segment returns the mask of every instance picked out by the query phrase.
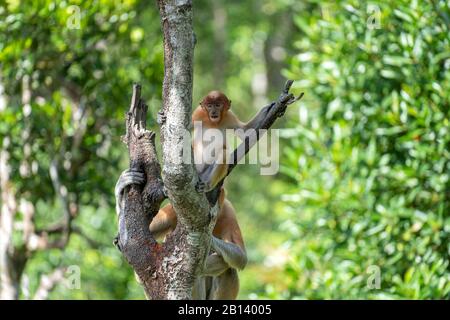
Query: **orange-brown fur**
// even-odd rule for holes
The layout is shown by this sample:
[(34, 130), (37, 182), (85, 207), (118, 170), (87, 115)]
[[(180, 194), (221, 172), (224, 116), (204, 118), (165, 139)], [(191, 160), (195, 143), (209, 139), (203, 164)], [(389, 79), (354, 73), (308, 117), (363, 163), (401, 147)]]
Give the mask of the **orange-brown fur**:
[[(220, 239), (237, 244), (241, 249), (245, 250), (245, 247), (240, 228), (238, 224), (234, 208), (228, 199), (224, 199), (222, 205), (219, 205), (219, 212), (216, 224), (213, 230), (213, 235)], [(170, 203), (160, 209), (160, 210), (150, 225), (150, 230), (158, 235), (158, 237), (162, 237), (174, 230), (177, 223), (177, 217), (175, 211)], [(161, 223), (167, 224), (168, 228), (162, 232), (153, 229), (153, 226)]]
[[(224, 138), (226, 137), (225, 132), (226, 129), (231, 129), (242, 128), (244, 125), (230, 109), (231, 105), (231, 101), (226, 96), (226, 95), (219, 91), (211, 91), (208, 95), (204, 97), (200, 104), (194, 111), (192, 117), (192, 122), (201, 121), (204, 129), (218, 129), (222, 131)], [(228, 170), (227, 157), (228, 157), (226, 140), (224, 139), (224, 143), (221, 155), (219, 155), (221, 161), (218, 163), (217, 167), (208, 179), (209, 187), (212, 188), (218, 184), (222, 179), (226, 177)], [(210, 104), (221, 105), (220, 116), (217, 121), (212, 121), (209, 113), (206, 107)], [(198, 138), (194, 129), (193, 150), (202, 150), (201, 145), (202, 147), (203, 142), (200, 136)]]

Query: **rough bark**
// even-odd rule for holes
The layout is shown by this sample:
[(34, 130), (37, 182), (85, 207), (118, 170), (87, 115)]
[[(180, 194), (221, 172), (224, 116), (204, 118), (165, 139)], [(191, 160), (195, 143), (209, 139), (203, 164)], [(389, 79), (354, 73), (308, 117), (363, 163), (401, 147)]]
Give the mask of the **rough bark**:
[(164, 57), (163, 110), (167, 120), (161, 128), (161, 138), (163, 154), (163, 177), (168, 196), (177, 214), (179, 231), (184, 235), (181, 245), (186, 258), (176, 271), (182, 279), (175, 277), (171, 280), (175, 283), (169, 298), (190, 297), (196, 274), (200, 271), (209, 250), (210, 232), (213, 218), (217, 213), (217, 207), (210, 208), (205, 196), (195, 191), (195, 184), (199, 180), (192, 161), (184, 161), (183, 158), (191, 156), (183, 154), (184, 147), (188, 146), (189, 151), (191, 143), (189, 134), (191, 127), (193, 74), (193, 60), (195, 40), (193, 29), (193, 23), (192, 0), (158, 0), (160, 12), (162, 29), (164, 36)]
[(191, 123), (194, 37), (192, 22), (192, 2), (185, 0), (159, 0), (162, 30), (164, 35), (165, 70), (163, 88), (163, 110), (167, 120), (161, 128), (161, 138), (164, 163), (162, 173), (167, 195), (177, 214), (178, 222), (176, 229), (171, 233), (163, 244), (158, 244), (152, 236), (148, 227), (165, 196), (161, 182), (160, 169), (156, 154), (153, 132), (145, 130), (145, 119), (147, 108), (140, 98), (140, 87), (135, 85), (130, 110), (127, 119), (127, 131), (126, 140), (129, 150), (130, 168), (145, 170), (147, 182), (143, 190), (134, 185), (126, 193), (124, 211), (119, 217), (119, 244), (125, 257), (137, 274), (149, 299), (190, 299), (196, 276), (202, 268), (210, 246), (211, 229), (217, 212), (217, 206), (210, 207), (204, 194), (199, 194), (194, 188), (198, 179), (195, 169), (191, 161), (184, 161), (183, 150), (186, 142), (190, 149), (190, 137), (185, 134), (190, 132)]
[[(125, 139), (129, 149), (130, 163), (130, 168), (146, 172), (146, 183), (143, 188), (137, 185), (132, 185), (125, 193), (126, 197), (123, 211), (119, 216), (119, 245), (123, 254), (138, 276), (148, 298), (153, 299), (190, 299), (193, 283), (203, 261), (201, 254), (205, 255), (209, 247), (209, 230), (204, 227), (196, 234), (194, 230), (199, 230), (189, 222), (203, 220), (190, 217), (179, 222), (176, 228), (162, 244), (157, 243), (149, 231), (149, 226), (165, 197), (155, 145), (155, 133), (145, 129), (145, 120), (147, 108), (140, 96), (140, 87), (135, 84), (130, 110), (127, 116), (127, 132)], [(172, 203), (178, 203), (177, 212), (181, 216), (187, 211), (191, 217), (203, 212), (193, 207), (188, 207), (190, 203), (196, 204), (197, 199), (189, 199), (189, 193), (178, 192), (179, 185), (175, 185), (170, 182), (165, 185), (174, 190), (173, 196), (169, 193)], [(207, 217), (210, 207), (206, 204), (207, 210), (205, 214)], [(201, 197), (195, 192), (196, 198)]]

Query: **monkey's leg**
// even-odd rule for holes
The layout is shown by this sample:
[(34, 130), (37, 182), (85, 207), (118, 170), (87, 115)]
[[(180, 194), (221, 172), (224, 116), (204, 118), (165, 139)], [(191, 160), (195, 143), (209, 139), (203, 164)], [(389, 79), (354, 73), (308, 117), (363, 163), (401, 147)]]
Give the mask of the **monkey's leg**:
[(202, 275), (207, 276), (217, 276), (221, 274), (227, 270), (230, 266), (226, 263), (222, 256), (216, 253), (213, 253), (208, 256), (206, 260), (204, 269), (203, 270)]
[(208, 191), (213, 188), (210, 187), (209, 178), (214, 169), (214, 165), (198, 165), (196, 168), (198, 173), (199, 179), (199, 180), (195, 186), (197, 192), (200, 193), (204, 193)]
[(192, 292), (192, 299), (195, 300), (206, 300), (206, 278), (199, 275), (195, 281)]
[(239, 246), (235, 244), (230, 242), (226, 242), (214, 236), (213, 236), (211, 245), (214, 251), (223, 258), (223, 259), (230, 267), (235, 269), (242, 270), (246, 266), (247, 262), (247, 256), (244, 250)]
[(228, 169), (228, 164), (224, 162), (222, 163), (216, 163), (209, 165), (204, 167), (203, 171), (199, 172), (199, 176), (200, 180), (196, 186), (196, 190), (201, 193), (202, 192), (206, 192), (210, 191), (227, 175)]
[(212, 290), (208, 298), (211, 300), (236, 300), (239, 290), (239, 280), (237, 270), (232, 268), (230, 268), (220, 275), (213, 278)]
[(160, 209), (151, 222), (149, 227), (151, 232), (155, 239), (159, 239), (163, 238), (166, 234), (175, 229), (177, 223), (177, 219), (176, 214), (171, 204), (169, 204), (164, 207)]

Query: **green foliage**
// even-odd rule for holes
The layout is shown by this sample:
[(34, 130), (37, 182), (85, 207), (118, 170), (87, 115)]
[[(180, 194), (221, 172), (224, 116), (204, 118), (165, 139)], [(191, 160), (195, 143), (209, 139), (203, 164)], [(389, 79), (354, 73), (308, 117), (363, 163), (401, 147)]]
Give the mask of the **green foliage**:
[[(249, 266), (240, 273), (242, 298), (308, 299), (450, 298), (450, 178), (450, 10), (448, 1), (340, 1), (252, 0), (246, 1), (194, 0), (196, 35), (194, 105), (208, 90), (221, 89), (231, 98), (233, 111), (244, 119), (277, 95), (283, 84), (280, 69), (287, 78), (298, 79), (293, 90), (307, 93), (301, 103), (290, 107), (285, 117), (275, 125), (284, 128), (281, 132), (280, 173), (274, 176), (259, 176), (259, 168), (251, 165), (239, 166), (227, 180), (228, 197), (235, 206), (246, 243), (249, 259)], [(49, 296), (54, 299), (143, 299), (144, 295), (129, 267), (111, 243), (117, 231), (114, 209), (113, 187), (120, 171), (127, 167), (127, 152), (119, 138), (123, 131), (124, 112), (129, 105), (132, 82), (142, 83), (152, 118), (159, 108), (163, 70), (162, 39), (156, 3), (136, 0), (116, 1), (29, 1), (10, 0), (0, 3), (0, 82), (7, 104), (3, 110), (0, 100), (0, 146), (5, 146), (10, 154), (11, 180), (17, 199), (23, 198), (35, 204), (37, 229), (60, 221), (62, 206), (49, 175), (51, 162), (56, 163), (61, 182), (67, 189), (70, 200), (79, 205), (78, 214), (73, 223), (76, 230), (65, 250), (54, 249), (36, 253), (29, 257), (25, 272), (32, 294), (37, 287), (40, 277), (61, 266), (78, 265), (81, 272), (81, 290), (69, 290), (61, 284)], [(73, 19), (76, 14), (72, 5), (80, 7), (79, 29)], [(378, 270), (380, 274), (380, 289), (373, 288)], [(14, 238), (17, 247), (23, 242), (19, 232)], [(29, 111), (24, 93), (30, 88)], [(16, 222), (24, 218), (18, 211)]]
[[(289, 256), (276, 283), (266, 287), (264, 298), (409, 298), (413, 299), (450, 298), (449, 254), (450, 250), (450, 149), (449, 118), (450, 96), (450, 42), (448, 21), (449, 7), (443, 0), (436, 8), (430, 3), (415, 1), (377, 1), (381, 19), (379, 29), (368, 28), (367, 21), (371, 15), (366, 5), (356, 1), (320, 2), (310, 1), (294, 19), (301, 32), (296, 43), (299, 53), (292, 58), (286, 77), (301, 79), (296, 85), (306, 91), (306, 97), (299, 109), (299, 124), (284, 134), (291, 137), (283, 161), (283, 173), (298, 183), (286, 188), (283, 229), (287, 234), (285, 243)], [(378, 267), (380, 272), (381, 288), (373, 288), (372, 276)]]
[[(82, 281), (87, 290), (55, 292), (52, 297), (67, 298), (142, 298), (132, 272), (112, 245), (112, 240), (117, 231), (114, 207), (113, 187), (126, 159), (126, 151), (119, 139), (124, 130), (123, 121), (130, 99), (132, 83), (139, 81), (145, 88), (149, 106), (159, 105), (163, 71), (161, 38), (151, 36), (159, 32), (159, 17), (155, 9), (141, 12), (142, 3), (135, 1), (41, 1), (10, 1), (0, 6), (0, 80), (7, 98), (7, 108), (0, 113), (0, 145), (5, 145), (10, 154), (11, 177), (17, 197), (26, 199), (36, 206), (35, 223), (39, 229), (61, 220), (61, 202), (56, 196), (49, 174), (51, 162), (56, 164), (61, 182), (68, 192), (68, 199), (79, 206), (79, 216), (74, 220), (76, 225), (99, 244), (100, 248), (85, 250), (90, 245), (75, 233), (65, 251), (52, 250), (33, 255), (25, 270), (30, 280), (31, 292), (35, 289), (40, 276), (58, 266), (80, 265)], [(114, 277), (124, 286), (117, 286), (110, 280)], [(145, 27), (148, 32), (144, 35), (141, 22), (146, 20)], [(90, 214), (90, 219), (82, 218)]]

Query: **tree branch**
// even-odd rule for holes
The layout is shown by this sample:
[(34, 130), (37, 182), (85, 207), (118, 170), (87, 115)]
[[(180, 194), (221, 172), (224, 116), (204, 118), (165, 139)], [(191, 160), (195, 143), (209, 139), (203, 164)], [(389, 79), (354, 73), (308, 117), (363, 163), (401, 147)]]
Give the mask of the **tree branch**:
[[(150, 215), (145, 213), (141, 194), (143, 190), (142, 186), (132, 185), (125, 191), (125, 204), (123, 210), (119, 215), (119, 243), (125, 257), (138, 274), (154, 263), (155, 258), (153, 255), (154, 250), (148, 250), (149, 247), (157, 248), (158, 245), (150, 233), (149, 226), (151, 218), (154, 214)], [(147, 107), (140, 98), (141, 85), (134, 85), (131, 105), (126, 120), (126, 131), (125, 140), (129, 149), (130, 163), (130, 168), (141, 171), (145, 171), (144, 156), (140, 148), (142, 141), (147, 139), (154, 150), (154, 133), (149, 131), (145, 131), (145, 120)], [(149, 176), (146, 181), (150, 181)]]
[(144, 187), (137, 185), (132, 185), (125, 191), (125, 201), (123, 210), (119, 215), (119, 246), (125, 258), (133, 268), (140, 279), (147, 296), (157, 300), (166, 298), (165, 283), (167, 279), (160, 269), (162, 260), (168, 253), (164, 246), (158, 244), (151, 234), (149, 228), (150, 223), (158, 211), (160, 204), (165, 199), (160, 173), (160, 168), (157, 158), (154, 137), (154, 133), (146, 130), (146, 119), (147, 107), (140, 96), (141, 89), (139, 85), (134, 85), (130, 109), (126, 117), (126, 134), (124, 138), (129, 150), (130, 162), (130, 168), (146, 172), (146, 183)]
[(0, 300), (6, 300), (17, 299), (18, 295), (18, 281), (17, 274), (14, 270), (14, 261), (13, 257), (15, 249), (13, 243), (14, 217), (16, 213), (17, 205), (15, 195), (10, 182), (10, 176), (11, 168), (9, 164), (9, 152), (7, 151), (8, 137), (6, 137), (0, 150), (0, 190), (1, 200), (0, 223)]
[(54, 289), (57, 284), (64, 280), (64, 276), (65, 268), (56, 268), (51, 274), (47, 275), (42, 275), (40, 281), (40, 283), (33, 298), (33, 300), (45, 300), (47, 299), (50, 292)]

